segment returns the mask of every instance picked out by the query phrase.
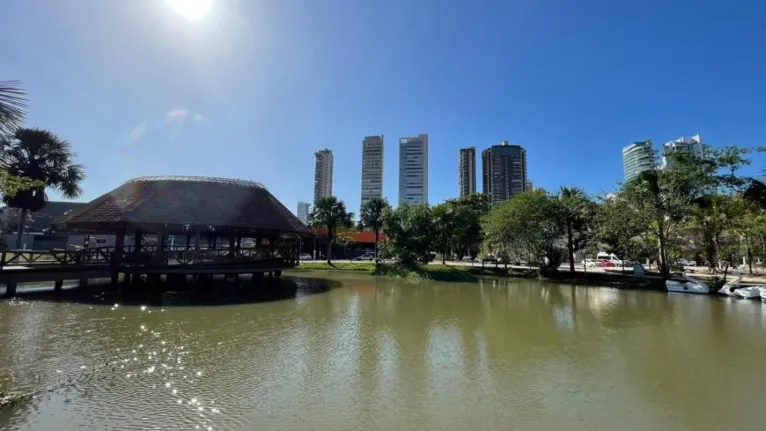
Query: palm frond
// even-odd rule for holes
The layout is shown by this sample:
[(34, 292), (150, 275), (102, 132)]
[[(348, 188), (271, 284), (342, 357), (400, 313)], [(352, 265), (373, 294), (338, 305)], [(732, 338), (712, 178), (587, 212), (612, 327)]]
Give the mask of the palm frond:
[(21, 83), (18, 81), (0, 81), (0, 134), (12, 133), (23, 121), (26, 115), (27, 102), (26, 97), (26, 92), (20, 87)]

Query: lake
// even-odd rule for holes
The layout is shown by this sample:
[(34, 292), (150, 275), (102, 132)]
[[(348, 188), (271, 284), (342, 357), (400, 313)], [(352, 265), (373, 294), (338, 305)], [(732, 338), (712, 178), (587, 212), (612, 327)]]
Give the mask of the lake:
[(145, 299), (83, 293), (66, 301), (24, 298), (0, 303), (0, 387), (39, 392), (31, 402), (0, 412), (0, 430), (141, 430), (164, 429), (239, 430), (473, 430), (763, 430), (766, 404), (766, 306), (760, 302), (712, 297), (562, 285), (532, 280), (486, 279), (478, 283), (409, 282), (349, 273), (300, 272), (273, 286), (243, 286), (250, 294), (231, 292), (202, 298), (180, 293)]

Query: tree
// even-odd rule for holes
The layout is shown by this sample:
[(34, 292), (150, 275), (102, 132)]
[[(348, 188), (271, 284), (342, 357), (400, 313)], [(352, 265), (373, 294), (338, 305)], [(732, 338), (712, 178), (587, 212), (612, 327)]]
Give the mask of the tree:
[(23, 122), (26, 114), (26, 92), (20, 88), (20, 82), (16, 81), (0, 81), (0, 135), (11, 133)]
[(431, 259), (431, 250), (433, 246), (433, 217), (431, 209), (426, 204), (412, 205), (403, 202), (394, 210), (388, 208), (384, 211), (383, 222), (383, 231), (386, 236), (386, 240), (383, 244), (382, 251), (384, 255), (395, 259), (397, 264), (407, 269), (416, 269), (421, 265), (427, 264)]
[(37, 181), (24, 177), (18, 177), (11, 175), (6, 171), (0, 169), (0, 195), (12, 197), (16, 196), (20, 191), (27, 190), (33, 187), (44, 187), (45, 184), (41, 181), (37, 180)]
[(434, 238), (433, 247), (441, 253), (442, 257), (442, 264), (444, 264), (447, 256), (455, 247), (456, 237), (455, 233), (457, 229), (457, 215), (458, 208), (454, 201), (448, 200), (432, 208)]
[(387, 208), (391, 207), (385, 198), (373, 198), (363, 204), (361, 208), (359, 225), (360, 229), (371, 229), (374, 231), (375, 239), (375, 247), (376, 263), (378, 260), (378, 250), (379, 234), (383, 221), (383, 216)]
[[(40, 211), (45, 205), (46, 201), (45, 188), (52, 188), (60, 191), (65, 198), (77, 198), (82, 194), (81, 183), (85, 176), (83, 167), (75, 162), (76, 154), (72, 152), (70, 144), (54, 134), (44, 130), (19, 128), (10, 136), (0, 138), (0, 167), (13, 177), (27, 178), (37, 182), (34, 187), (19, 191), (14, 195), (4, 195), (4, 201), (8, 206), (21, 209), (20, 220), (24, 220), (28, 211)], [(16, 247), (21, 248), (24, 223), (20, 222)]]
[(347, 211), (343, 201), (334, 196), (323, 198), (316, 202), (309, 216), (309, 223), (312, 228), (323, 228), (326, 230), (327, 246), (327, 263), (330, 264), (332, 257), (332, 245), (335, 239), (338, 228), (350, 228), (353, 224), (353, 213)]
[(486, 240), (485, 247), (490, 251), (531, 261), (538, 261), (541, 273), (555, 271), (561, 261), (563, 254), (555, 243), (564, 235), (559, 204), (543, 191), (530, 191), (515, 196), (493, 208), (486, 219), (483, 226)]
[(606, 244), (624, 260), (628, 258), (651, 257), (656, 251), (656, 237), (651, 237), (651, 231), (647, 228), (651, 223), (651, 218), (647, 213), (631, 206), (629, 202), (622, 194), (610, 197), (604, 198), (595, 215), (595, 225), (596, 231), (595, 240)]
[(560, 207), (561, 220), (564, 225), (566, 234), (568, 255), (570, 263), (570, 272), (575, 273), (575, 253), (585, 247), (587, 243), (594, 235), (593, 222), (596, 210), (596, 205), (580, 188), (562, 187), (558, 196), (557, 196)]
[(359, 229), (352, 225), (348, 227), (341, 227), (337, 229), (335, 237), (335, 242), (343, 248), (343, 254), (344, 258), (347, 257), (347, 247), (355, 242), (356, 238), (359, 233)]
[(669, 241), (682, 227), (696, 201), (702, 197), (726, 189), (732, 189), (743, 185), (745, 180), (736, 176), (736, 170), (750, 162), (742, 157), (745, 150), (735, 147), (727, 147), (714, 150), (706, 147), (704, 158), (685, 152), (678, 152), (669, 155), (671, 163), (667, 168), (644, 171), (635, 179), (625, 184), (619, 194), (629, 207), (641, 214), (641, 218), (650, 222), (646, 227), (657, 239), (658, 256), (663, 278), (668, 279), (670, 265), (668, 253)]

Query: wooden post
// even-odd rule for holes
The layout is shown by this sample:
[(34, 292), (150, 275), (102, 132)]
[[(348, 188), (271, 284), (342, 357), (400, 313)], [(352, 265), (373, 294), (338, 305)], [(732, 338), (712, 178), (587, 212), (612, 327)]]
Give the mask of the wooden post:
[(61, 279), (59, 279), (55, 281), (54, 288), (54, 292), (61, 292), (63, 288), (63, 280)]
[(124, 247), (125, 233), (125, 229), (121, 227), (116, 233), (116, 237), (115, 242), (114, 251), (111, 257), (111, 284), (114, 285), (118, 284), (119, 280), (119, 270), (122, 259), (122, 256)]
[(17, 282), (13, 280), (8, 280), (7, 284), (6, 285), (6, 297), (11, 298), (15, 296), (16, 295), (17, 287)]

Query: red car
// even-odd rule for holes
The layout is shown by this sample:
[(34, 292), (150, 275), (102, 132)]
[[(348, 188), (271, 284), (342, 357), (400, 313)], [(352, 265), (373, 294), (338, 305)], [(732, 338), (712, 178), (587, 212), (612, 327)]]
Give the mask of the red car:
[(614, 267), (615, 265), (611, 261), (605, 260), (600, 260), (601, 263), (603, 267)]

